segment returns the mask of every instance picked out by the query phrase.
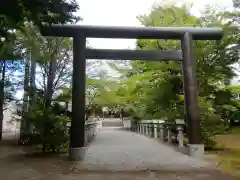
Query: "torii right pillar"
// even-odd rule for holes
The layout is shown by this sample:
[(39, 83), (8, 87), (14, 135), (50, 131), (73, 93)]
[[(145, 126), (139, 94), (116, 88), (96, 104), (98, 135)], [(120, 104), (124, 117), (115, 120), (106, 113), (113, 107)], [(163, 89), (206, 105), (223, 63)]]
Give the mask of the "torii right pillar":
[(187, 130), (188, 138), (188, 153), (190, 156), (199, 157), (203, 157), (204, 153), (204, 145), (201, 139), (200, 115), (200, 110), (198, 104), (198, 90), (197, 86), (196, 69), (196, 61), (194, 56), (194, 52), (193, 39), (192, 34), (188, 32), (186, 32), (183, 36), (181, 40), (181, 46), (183, 54), (183, 61), (182, 66), (184, 81), (184, 92), (185, 112), (187, 120), (188, 126)]

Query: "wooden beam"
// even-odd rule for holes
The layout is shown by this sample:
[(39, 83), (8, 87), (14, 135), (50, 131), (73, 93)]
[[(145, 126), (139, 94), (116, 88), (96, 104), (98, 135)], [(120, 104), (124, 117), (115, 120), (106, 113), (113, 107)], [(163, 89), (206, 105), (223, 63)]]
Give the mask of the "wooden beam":
[(161, 51), (133, 50), (129, 50), (109, 49), (86, 49), (85, 52), (86, 58), (89, 59), (93, 59), (120, 60), (146, 60), (153, 61), (166, 60), (164, 61), (171, 60), (175, 60), (179, 61), (182, 60), (182, 53), (178, 51)]
[(45, 26), (41, 28), (41, 32), (43, 36), (55, 36), (72, 37), (76, 36), (80, 33), (84, 33), (86, 37), (95, 38), (120, 38), (125, 39), (123, 38), (130, 39), (181, 39), (186, 32), (191, 33), (194, 40), (217, 40), (221, 39), (223, 31), (221, 28), (211, 28), (189, 27), (125, 27), (103, 26), (77, 25), (52, 25), (50, 26)]

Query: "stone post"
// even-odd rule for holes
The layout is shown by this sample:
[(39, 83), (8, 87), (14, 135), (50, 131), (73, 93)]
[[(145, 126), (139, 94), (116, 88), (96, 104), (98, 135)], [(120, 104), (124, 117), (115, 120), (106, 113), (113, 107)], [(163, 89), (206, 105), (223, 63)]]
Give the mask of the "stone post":
[(167, 131), (168, 143), (172, 143), (171, 130), (170, 126), (167, 126)]
[(165, 125), (161, 124), (159, 126), (159, 138), (162, 139), (160, 140), (164, 142), (164, 126)]
[(145, 135), (148, 136), (149, 132), (148, 126), (150, 125), (148, 123), (144, 124), (146, 125), (146, 131)]
[(151, 125), (151, 137), (154, 138), (155, 137), (154, 135), (155, 133), (154, 132), (155, 126), (153, 122)]
[(142, 124), (144, 125), (144, 135), (148, 134), (147, 133), (147, 124), (146, 123)]
[(149, 126), (149, 136), (152, 137), (153, 137), (153, 123), (150, 123)]
[(181, 148), (185, 147), (184, 146), (183, 142), (184, 138), (183, 130), (182, 126), (178, 126), (177, 128), (178, 132), (178, 137), (177, 135), (178, 139), (178, 146)]
[(145, 135), (150, 136), (150, 125), (151, 124), (147, 123), (147, 134)]
[(153, 124), (154, 126), (154, 138), (156, 138), (157, 140), (158, 136), (158, 124)]
[(149, 123), (149, 137), (152, 137), (153, 131), (153, 124), (151, 123)]

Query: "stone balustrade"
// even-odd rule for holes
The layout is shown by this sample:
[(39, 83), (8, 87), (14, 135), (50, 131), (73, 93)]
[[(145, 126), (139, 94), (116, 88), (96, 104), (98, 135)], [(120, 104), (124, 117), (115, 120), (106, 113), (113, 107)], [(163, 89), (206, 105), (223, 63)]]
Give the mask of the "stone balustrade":
[(85, 126), (85, 144), (87, 144), (92, 141), (96, 134), (96, 130), (97, 124), (94, 122), (90, 122), (92, 123), (87, 123)]
[(98, 118), (93, 118), (89, 121), (90, 120), (86, 121), (85, 126), (85, 144), (87, 144), (91, 142), (102, 127), (102, 120), (101, 120)]
[[(87, 144), (91, 142), (97, 134), (102, 127), (102, 119), (101, 121), (98, 117), (96, 118), (89, 118), (89, 120), (85, 122), (85, 144)], [(68, 127), (70, 128), (70, 123), (69, 121)]]
[(184, 125), (185, 125), (184, 120), (177, 119), (176, 121), (171, 123), (163, 120), (145, 120), (137, 121), (137, 123), (132, 123), (131, 130), (145, 135), (153, 138), (158, 139), (164, 142), (166, 142), (170, 144), (174, 144), (178, 146), (179, 148), (183, 148), (184, 146), (184, 131), (183, 133)]
[(125, 129), (130, 130), (132, 125), (132, 118), (130, 117), (127, 117), (123, 118), (122, 122), (123, 121), (124, 130)]

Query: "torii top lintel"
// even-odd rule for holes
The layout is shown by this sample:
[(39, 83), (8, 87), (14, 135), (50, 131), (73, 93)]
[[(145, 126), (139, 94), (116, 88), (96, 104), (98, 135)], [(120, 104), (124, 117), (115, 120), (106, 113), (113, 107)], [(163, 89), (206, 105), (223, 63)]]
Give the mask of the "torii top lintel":
[(221, 39), (223, 32), (222, 28), (211, 28), (189, 27), (135, 27), (101, 26), (78, 25), (53, 25), (49, 26), (44, 26), (41, 30), (42, 36), (51, 36), (70, 37), (74, 37), (78, 35), (83, 33), (86, 37), (93, 38), (106, 38), (139, 39), (181, 39), (186, 32), (191, 33), (194, 40), (217, 40)]

